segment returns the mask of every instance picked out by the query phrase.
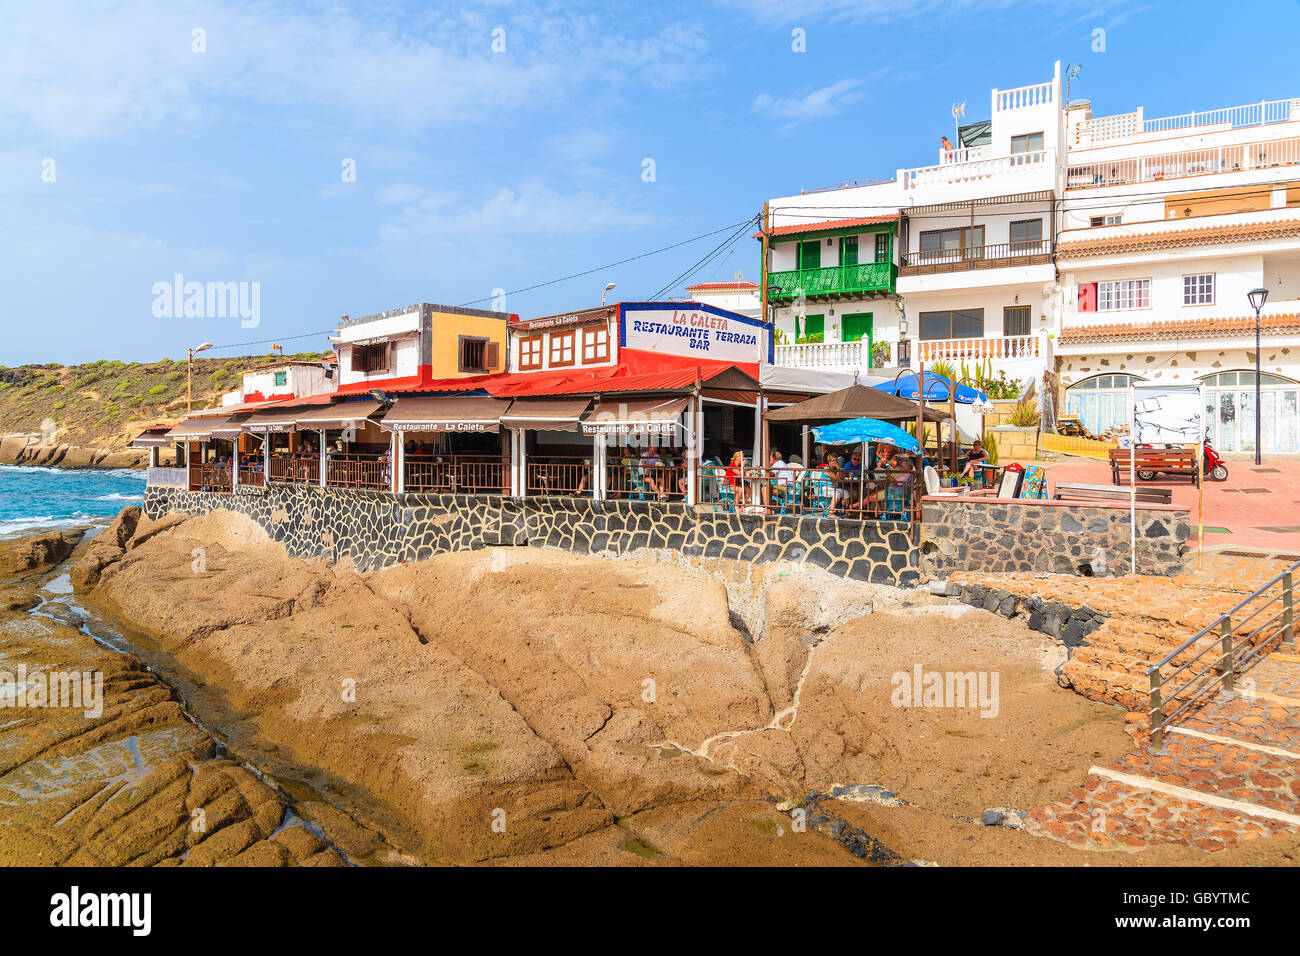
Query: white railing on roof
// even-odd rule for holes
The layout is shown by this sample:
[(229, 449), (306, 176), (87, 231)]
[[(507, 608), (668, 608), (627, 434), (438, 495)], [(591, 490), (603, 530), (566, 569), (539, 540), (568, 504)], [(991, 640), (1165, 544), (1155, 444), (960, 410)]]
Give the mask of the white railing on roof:
[(999, 112), (1014, 109), (1043, 105), (1052, 103), (1054, 99), (1054, 81), (1043, 83), (1007, 90), (993, 90), (994, 109)]
[(992, 144), (952, 149), (939, 148), (939, 165), (945, 165), (970, 162), (991, 158), (992, 152)]
[(1079, 125), (1080, 131), (1091, 133), (1091, 145), (1095, 146), (1148, 133), (1168, 132), (1206, 128), (1218, 131), (1253, 127), (1300, 120), (1300, 98), (1291, 98), (1207, 111), (1194, 112), (1148, 120), (1143, 118), (1142, 109), (1126, 114), (1094, 118)]
[(1013, 175), (1054, 163), (1054, 149), (1041, 150), (961, 163), (943, 163), (939, 165), (898, 171), (898, 180), (905, 191), (928, 186), (975, 182)]
[(777, 345), (774, 349), (774, 364), (782, 367), (845, 371), (856, 370), (866, 371), (871, 367), (870, 342), (864, 339), (858, 342), (816, 343)]
[(1300, 137), (1169, 153), (1152, 156), (1110, 160), (1069, 166), (1066, 175), (1066, 189), (1072, 189), (1163, 181), (1204, 175), (1300, 165)]

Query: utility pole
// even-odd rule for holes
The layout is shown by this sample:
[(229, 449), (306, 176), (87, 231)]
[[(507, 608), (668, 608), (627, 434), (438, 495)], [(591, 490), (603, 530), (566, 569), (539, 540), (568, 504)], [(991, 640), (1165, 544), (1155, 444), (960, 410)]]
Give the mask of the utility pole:
[[(765, 201), (763, 205), (762, 217), (760, 278), (761, 290), (761, 309), (760, 316), (764, 322), (769, 322), (768, 301), (769, 230), (769, 202)], [(769, 330), (769, 335), (775, 335), (774, 328)]]

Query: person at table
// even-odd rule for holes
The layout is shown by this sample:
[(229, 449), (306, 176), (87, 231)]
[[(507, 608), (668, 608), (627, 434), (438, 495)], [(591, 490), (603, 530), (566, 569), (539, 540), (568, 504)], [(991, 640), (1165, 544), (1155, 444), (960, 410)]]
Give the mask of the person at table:
[(988, 461), (989, 456), (987, 451), (982, 446), (981, 439), (975, 438), (965, 458), (965, 466), (960, 477), (974, 476), (981, 473), (980, 466)]
[(724, 479), (733, 492), (737, 504), (744, 504), (746, 497), (744, 480), (744, 471), (745, 461), (743, 451), (736, 450), (732, 456), (724, 472)]
[(647, 445), (641, 453), (638, 464), (638, 474), (648, 490), (659, 497), (663, 497), (661, 461), (653, 446)]
[(842, 466), (841, 470), (845, 477), (845, 490), (849, 507), (856, 507), (863, 489), (861, 480), (864, 469), (861, 446), (856, 446)]
[(888, 477), (890, 471), (898, 469), (897, 456), (897, 450), (894, 446), (883, 443), (876, 444), (876, 469), (882, 473), (882, 477)]

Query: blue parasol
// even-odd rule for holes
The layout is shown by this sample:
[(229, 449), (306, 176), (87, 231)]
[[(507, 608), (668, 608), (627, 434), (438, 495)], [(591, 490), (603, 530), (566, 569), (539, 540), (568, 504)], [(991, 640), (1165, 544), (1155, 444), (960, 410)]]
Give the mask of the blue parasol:
[(857, 418), (812, 428), (811, 430), (817, 441), (828, 444), (852, 444), (866, 442), (881, 442), (898, 447), (906, 451), (918, 452), (920, 448), (918, 441), (904, 430), (888, 423), (868, 418)]
[[(915, 372), (909, 372), (892, 379), (875, 384), (873, 388), (910, 400), (916, 400), (918, 396), (917, 376)], [(928, 371), (924, 373), (925, 401), (949, 402), (949, 392), (952, 386), (951, 380)], [(988, 398), (984, 391), (965, 385), (957, 385), (956, 390), (955, 401), (960, 404), (988, 404)]]

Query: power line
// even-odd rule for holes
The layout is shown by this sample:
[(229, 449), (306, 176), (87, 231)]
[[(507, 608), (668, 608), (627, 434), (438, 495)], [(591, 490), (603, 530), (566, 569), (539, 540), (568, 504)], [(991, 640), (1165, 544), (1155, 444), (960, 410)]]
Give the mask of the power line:
[(724, 248), (739, 241), (745, 231), (757, 222), (761, 216), (756, 215), (745, 222), (740, 224), (738, 228), (721, 243), (681, 274), (672, 280), (649, 297), (647, 301), (653, 301), (682, 282), (688, 279), (702, 268), (716, 255)]

